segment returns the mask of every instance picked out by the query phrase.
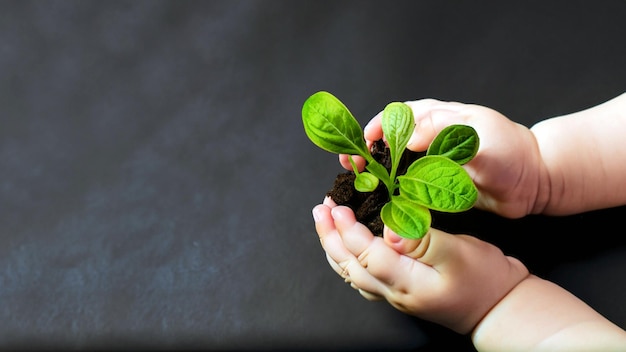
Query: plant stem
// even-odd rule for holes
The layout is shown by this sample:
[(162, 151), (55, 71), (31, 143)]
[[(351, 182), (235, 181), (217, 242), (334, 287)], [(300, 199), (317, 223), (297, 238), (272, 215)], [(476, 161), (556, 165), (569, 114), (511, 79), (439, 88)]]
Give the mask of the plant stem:
[(389, 194), (389, 198), (390, 200), (395, 191), (395, 177), (391, 178), (386, 168), (381, 164), (376, 161), (371, 155), (366, 155), (368, 156), (362, 155), (366, 158), (367, 164), (366, 169), (372, 174), (378, 178), (383, 182), (387, 189)]

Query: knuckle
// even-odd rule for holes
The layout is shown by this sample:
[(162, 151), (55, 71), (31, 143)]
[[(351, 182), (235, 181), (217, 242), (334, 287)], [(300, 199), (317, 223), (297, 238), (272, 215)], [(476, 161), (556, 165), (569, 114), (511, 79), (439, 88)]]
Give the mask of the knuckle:
[(367, 269), (369, 265), (369, 261), (370, 253), (369, 248), (367, 248), (359, 255), (358, 255), (357, 259), (359, 263), (363, 268)]

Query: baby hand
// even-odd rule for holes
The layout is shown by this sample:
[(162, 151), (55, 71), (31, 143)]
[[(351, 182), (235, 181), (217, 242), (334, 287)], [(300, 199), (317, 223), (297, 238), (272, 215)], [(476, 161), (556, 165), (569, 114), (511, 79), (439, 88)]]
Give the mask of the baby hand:
[[(498, 112), (483, 106), (450, 102), (444, 102), (432, 99), (405, 102), (413, 109), (415, 123), (415, 128), (407, 148), (413, 151), (425, 151), (438, 133), (444, 128), (452, 124), (463, 124), (471, 126), (476, 130), (480, 139), (480, 147), (476, 157), (464, 166), (472, 178), (479, 191), (476, 207), (494, 212), (505, 217), (517, 218), (540, 211), (547, 200), (548, 195), (540, 191), (541, 184), (547, 182), (548, 175), (544, 165), (534, 136), (527, 127), (514, 122)], [(372, 119), (364, 129), (364, 136), (370, 147), (373, 142), (384, 138), (381, 125), (382, 111)], [(347, 155), (339, 155), (339, 161), (345, 169), (352, 170)], [(359, 168), (363, 168), (366, 161), (356, 155), (354, 159)]]
[(401, 311), (442, 325), (461, 333), (469, 333), (490, 309), (516, 285), (529, 274), (526, 268), (519, 260), (504, 255), (497, 247), (471, 236), (450, 234), (433, 229), (420, 240), (406, 240), (386, 229), (383, 238), (375, 236), (362, 224), (357, 222), (353, 213), (349, 208), (336, 205), (328, 199), (313, 209), (316, 229), (330, 265), (341, 277), (366, 298), (371, 300), (384, 299)]

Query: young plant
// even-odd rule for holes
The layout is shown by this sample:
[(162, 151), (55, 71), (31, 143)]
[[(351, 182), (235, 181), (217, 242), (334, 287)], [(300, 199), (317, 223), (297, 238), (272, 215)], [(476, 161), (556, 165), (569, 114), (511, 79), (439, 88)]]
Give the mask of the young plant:
[[(381, 121), (382, 129), (387, 141), (392, 165), (389, 170), (373, 158), (365, 142), (361, 126), (344, 104), (331, 94), (322, 90), (309, 97), (304, 103), (302, 109), (302, 118), (305, 131), (309, 139), (320, 148), (335, 154), (348, 154), (355, 176), (354, 187), (361, 192), (372, 192), (382, 181), (388, 192), (390, 200), (383, 207), (380, 214), (383, 223), (399, 235), (408, 238), (421, 238), (428, 232), (431, 222), (431, 210), (446, 212), (460, 212), (468, 210), (473, 206), (477, 198), (477, 190), (471, 178), (461, 165), (468, 162), (476, 155), (479, 145), (478, 135), (472, 127), (464, 125), (451, 125), (443, 129), (430, 144), (425, 156), (414, 161), (402, 175), (397, 175), (401, 157), (414, 130), (414, 117), (410, 106), (400, 102), (392, 102), (385, 107)], [(359, 155), (366, 160), (366, 171), (359, 171), (351, 155)]]

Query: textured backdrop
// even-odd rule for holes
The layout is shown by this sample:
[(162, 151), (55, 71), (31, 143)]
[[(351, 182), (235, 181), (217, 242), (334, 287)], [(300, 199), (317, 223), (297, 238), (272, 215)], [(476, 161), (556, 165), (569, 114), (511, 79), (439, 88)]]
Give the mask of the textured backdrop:
[[(318, 90), (328, 90), (344, 101), (363, 125), (389, 102), (430, 97), (486, 105), (529, 127), (538, 120), (590, 107), (626, 91), (625, 1), (538, 1), (515, 5), (509, 2), (411, 1), (4, 1), (0, 2), (0, 349), (44, 347), (70, 349), (298, 349), (473, 350), (468, 338), (395, 311), (385, 303), (366, 302), (328, 267), (314, 230), (310, 209), (320, 201), (340, 168), (335, 157), (316, 148), (304, 135), (299, 112), (304, 100)], [(626, 239), (608, 231), (607, 223), (624, 217), (626, 210), (618, 208), (563, 218), (532, 217), (513, 221), (478, 212), (438, 220), (437, 227), (481, 236), (524, 260), (532, 271), (560, 283), (626, 329), (625, 289)]]

